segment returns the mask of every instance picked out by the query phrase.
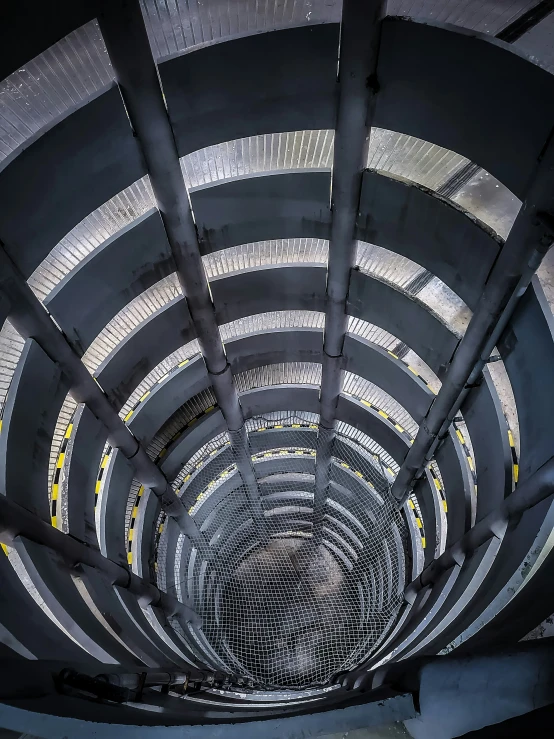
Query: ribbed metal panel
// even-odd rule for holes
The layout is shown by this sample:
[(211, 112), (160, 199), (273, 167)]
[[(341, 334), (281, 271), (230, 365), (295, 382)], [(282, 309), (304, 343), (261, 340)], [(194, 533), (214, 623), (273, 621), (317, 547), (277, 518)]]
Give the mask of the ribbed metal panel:
[(176, 275), (175, 273), (160, 281), (133, 300), (118, 313), (103, 330), (89, 347), (83, 356), (83, 362), (93, 374), (107, 356), (123, 341), (128, 334), (145, 320), (181, 294)]
[(180, 488), (183, 483), (184, 478), (195, 470), (200, 461), (208, 457), (213, 453), (229, 443), (229, 433), (223, 432), (211, 439), (208, 443), (203, 446), (188, 460), (172, 483), (175, 489)]
[[(323, 240), (291, 239), (247, 244), (207, 255), (203, 259), (209, 278), (239, 270), (267, 264), (279, 264), (290, 261), (307, 263), (322, 260), (326, 254), (326, 244)], [(92, 373), (134, 328), (181, 293), (175, 273), (165, 278), (133, 300), (110, 322), (89, 347), (82, 359)], [(360, 266), (363, 272), (392, 283), (401, 288), (406, 286), (422, 269), (407, 259), (379, 247), (362, 244), (357, 254), (362, 254)], [(469, 314), (463, 303), (442, 283), (435, 278), (418, 296), (419, 301), (438, 315), (459, 334), (464, 332)]]
[(9, 321), (7, 319), (0, 330), (0, 419), (2, 414), (6, 398), (14, 372), (24, 347), (24, 340)]
[(350, 372), (345, 372), (343, 384), (343, 392), (359, 397), (369, 402), (379, 410), (383, 411), (389, 415), (402, 426), (414, 437), (417, 432), (418, 425), (407, 411), (393, 397), (371, 382), (361, 377)]
[(388, 0), (386, 12), (390, 15), (399, 15), (458, 25), (467, 28), (494, 35), (511, 23), (523, 13), (536, 4), (536, 0)]
[(148, 447), (147, 451), (150, 457), (155, 459), (162, 449), (169, 443), (176, 433), (183, 430), (191, 420), (203, 413), (209, 408), (217, 404), (211, 388), (199, 393), (189, 400), (183, 405), (169, 418), (156, 435)]
[(440, 318), (457, 336), (462, 336), (468, 324), (472, 314), (463, 301), (437, 277), (433, 277), (429, 283), (422, 289), (412, 290), (411, 286), (417, 277), (421, 276), (427, 271), (413, 261), (377, 246), (359, 242), (357, 250), (356, 261), (361, 271), (407, 292), (415, 299)]
[(93, 95), (111, 83), (113, 79), (113, 71), (96, 21), (91, 21), (64, 38), (16, 71), (0, 83), (0, 163), (38, 132), (60, 119), (85, 102)]
[(289, 362), (263, 366), (237, 374), (235, 379), (238, 391), (242, 393), (254, 388), (285, 384), (321, 385), (321, 365), (316, 363), (298, 362)]
[(209, 279), (228, 273), (260, 266), (299, 263), (311, 263), (326, 264), (328, 256), (328, 241), (321, 239), (305, 238), (297, 239), (279, 239), (245, 244), (221, 250), (203, 257), (204, 266)]
[(124, 418), (131, 409), (147, 391), (152, 389), (156, 384), (164, 379), (166, 375), (178, 365), (182, 361), (189, 359), (198, 354), (200, 350), (197, 340), (193, 340), (169, 355), (152, 370), (137, 387), (130, 396), (128, 400), (121, 409), (120, 416)]
[(391, 173), (425, 186), (436, 191), (445, 181), (467, 163), (467, 159), (452, 151), (415, 137), (387, 130), (373, 128), (371, 134), (367, 163), (368, 168)]
[(141, 0), (141, 5), (154, 55), (158, 60), (185, 52), (195, 47), (237, 36), (301, 25), (341, 21), (342, 0), (265, 0), (258, 2), (247, 0), (156, 0)]
[[(158, 60), (180, 54), (195, 47), (236, 36), (257, 33), (286, 27), (340, 21), (342, 6), (342, 0), (269, 0), (254, 3), (247, 0), (189, 0), (140, 0), (154, 54)], [(403, 15), (453, 24), (495, 35), (533, 5), (536, 0), (505, 0), (494, 2), (483, 2), (479, 0), (389, 0), (387, 8), (388, 15)]]
[(328, 169), (332, 167), (334, 130), (309, 130), (295, 132), (271, 133), (225, 142), (196, 151), (182, 158), (181, 165), (187, 187), (193, 187), (239, 176), (263, 172), (293, 169)]
[[(324, 325), (324, 313), (312, 311), (276, 311), (266, 313), (256, 314), (225, 324), (220, 327), (223, 342), (250, 333), (282, 328), (317, 328), (322, 329)], [(167, 357), (155, 368), (148, 375), (137, 387), (120, 411), (120, 415), (124, 417), (146, 391), (151, 389), (182, 361), (191, 358), (199, 352), (198, 342), (194, 340), (180, 348)], [(390, 350), (398, 343), (398, 339), (382, 329), (360, 319), (350, 317), (348, 331)], [(435, 377), (429, 369), (426, 377)]]
[(143, 215), (155, 206), (149, 178), (145, 176), (109, 200), (76, 225), (52, 250), (30, 277), (28, 283), (39, 299), (44, 300), (62, 279), (84, 259), (108, 239)]
[[(239, 392), (245, 392), (254, 388), (285, 384), (321, 385), (321, 365), (316, 363), (300, 362), (290, 362), (263, 366), (237, 374), (235, 378)], [(343, 388), (344, 392), (361, 398), (371, 403), (391, 416), (405, 428), (413, 436), (417, 431), (418, 426), (414, 420), (404, 408), (388, 394), (372, 383), (350, 372), (345, 372)]]
[(418, 275), (422, 274), (425, 270), (410, 259), (396, 254), (384, 248), (364, 242), (357, 242), (356, 263), (363, 273), (377, 277), (381, 280), (395, 285), (399, 288), (405, 290)]
[(324, 322), (324, 314), (316, 311), (286, 310), (256, 314), (225, 324), (221, 326), (221, 336), (224, 341), (252, 332), (284, 328), (323, 328)]
[[(332, 164), (334, 131), (300, 131), (265, 135), (227, 142), (197, 151), (180, 159), (187, 188), (247, 174), (294, 169), (311, 169), (330, 168)], [(57, 245), (29, 279), (29, 283), (39, 298), (44, 299), (61, 279), (107, 239), (154, 207), (154, 201), (148, 177), (144, 177), (107, 202), (78, 224)], [(402, 176), (435, 190), (468, 161), (454, 153), (415, 138), (375, 128), (371, 140), (367, 163), (368, 167)], [(482, 220), (496, 223), (500, 216), (494, 206), (480, 200), (474, 203)], [(288, 240), (301, 241), (315, 245), (318, 239)]]

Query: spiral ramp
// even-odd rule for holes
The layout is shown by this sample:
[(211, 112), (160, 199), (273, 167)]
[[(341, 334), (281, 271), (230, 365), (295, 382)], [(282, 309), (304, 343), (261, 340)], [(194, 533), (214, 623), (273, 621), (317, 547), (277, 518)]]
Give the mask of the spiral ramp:
[(551, 644), (548, 637), (554, 605), (553, 575), (554, 261), (554, 89), (548, 40), (554, 18), (549, 3), (425, 3), (300, 0), (268, 3), (166, 0), (59, 1), (56, 7), (27, 0), (9, 9), (0, 32), (0, 458), (0, 727), (43, 737), (172, 734), (189, 737), (304, 737), (403, 721), (414, 737), (453, 737), (554, 703)]

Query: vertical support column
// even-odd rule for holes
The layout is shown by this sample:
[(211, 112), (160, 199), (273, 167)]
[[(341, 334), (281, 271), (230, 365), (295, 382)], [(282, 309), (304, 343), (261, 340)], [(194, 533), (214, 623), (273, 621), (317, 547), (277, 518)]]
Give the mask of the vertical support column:
[(184, 627), (189, 621), (197, 625), (201, 621), (189, 602), (183, 603), (160, 590), (156, 586), (131, 572), (125, 567), (103, 556), (97, 549), (88, 546), (44, 522), (37, 516), (2, 495), (0, 499), (0, 541), (13, 547), (15, 537), (22, 536), (41, 546), (49, 548), (59, 554), (70, 569), (81, 563), (93, 568), (105, 576), (109, 582), (127, 589), (136, 596), (140, 603), (161, 607), (169, 616), (174, 615), (183, 620)]
[(186, 299), (218, 404), (229, 428), (232, 447), (237, 460), (237, 466), (243, 479), (257, 529), (262, 539), (266, 539), (266, 529), (259, 499), (259, 492), (244, 425), (244, 419), (232, 373), (223, 346), (207, 279), (201, 258), (196, 227), (182, 173), (176, 144), (140, 7), (139, 0), (98, 0), (98, 21), (133, 129), (141, 147), (153, 190), (175, 262), (180, 285)]
[(316, 544), (320, 542), (336, 421), (336, 409), (343, 378), (342, 352), (347, 323), (346, 305), (351, 271), (355, 258), (355, 226), (359, 205), (363, 171), (365, 167), (374, 108), (375, 95), (378, 89), (376, 71), (384, 4), (383, 0), (344, 0), (341, 28), (338, 87), (339, 92), (335, 136), (331, 198), (332, 218), (327, 279), (326, 310), (321, 390), (320, 395), (320, 422), (316, 454), (316, 480), (314, 498), (314, 540)]
[(479, 380), (484, 366), (508, 323), (519, 301), (554, 240), (554, 130), (545, 145), (523, 204), (499, 256), (490, 271), (484, 290), (463, 338), (456, 349), (439, 391), (420, 426), (414, 442), (410, 448), (393, 485), (392, 492), (399, 506), (403, 505), (417, 481), (423, 474), (425, 466), (433, 457), (467, 395)]
[(175, 520), (185, 535), (195, 542), (205, 557), (209, 559), (209, 548), (203, 536), (157, 465), (150, 459), (145, 450), (129, 430), (109, 401), (107, 397), (34, 294), (0, 244), (0, 295), (9, 306), (9, 317), (17, 331), (26, 339), (33, 338), (44, 352), (61, 370), (68, 380), (71, 394), (77, 403), (84, 403), (105, 427), (111, 445), (119, 449), (134, 468), (137, 479), (157, 496), (164, 511)]

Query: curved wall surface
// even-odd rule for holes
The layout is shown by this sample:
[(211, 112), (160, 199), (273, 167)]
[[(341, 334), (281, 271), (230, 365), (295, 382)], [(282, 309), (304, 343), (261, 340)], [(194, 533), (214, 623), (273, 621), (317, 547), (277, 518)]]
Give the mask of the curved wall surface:
[[(107, 724), (188, 724), (193, 736), (207, 736), (212, 723), (252, 731), (247, 720), (289, 717), (295, 731), (340, 707), (351, 727), (415, 716), (413, 699), (385, 692), (360, 697), (375, 667), (448, 653), (516, 643), (554, 610), (551, 588), (551, 488), (554, 342), (552, 313), (535, 271), (552, 241), (551, 133), (554, 119), (554, 82), (550, 73), (503, 41), (463, 27), (393, 16), (373, 21), (356, 0), (341, 4), (317, 5), (316, 16), (246, 27), (189, 44), (182, 29), (196, 34), (206, 19), (168, 16), (157, 25), (149, 4), (116, 0), (108, 11), (102, 3), (63, 3), (54, 15), (28, 1), (8, 14), (14, 37), (0, 48), (0, 74), (9, 79), (50, 61), (49, 76), (32, 80), (40, 100), (16, 115), (13, 101), (0, 108), (2, 141), (13, 140), (0, 168), (0, 359), (1, 363), (0, 498), (0, 670), (13, 669), (15, 690), (0, 689), (0, 700), (15, 728), (37, 712), (78, 721), (86, 734), (95, 715), (87, 696), (108, 692), (100, 711)], [(460, 206), (455, 197), (480, 168), (523, 204), (506, 239), (486, 225), (497, 217), (493, 202), (484, 221)], [(186, 188), (187, 157), (199, 154), (217, 171), (223, 144), (234, 151), (237, 169)], [(284, 166), (251, 165), (260, 140), (284, 148)], [(303, 144), (330, 133), (326, 160), (301, 156)], [(87, 64), (93, 70), (98, 53), (105, 59), (102, 75), (75, 98)], [(162, 54), (158, 45), (171, 26), (180, 53)], [(412, 458), (425, 435), (434, 440), (415, 468)], [(394, 494), (409, 462), (414, 473), (400, 498)], [(55, 107), (56, 83), (74, 103)], [(432, 171), (443, 171), (442, 184), (428, 188)], [(453, 396), (435, 432), (434, 415)], [(397, 137), (395, 146), (381, 145), (383, 131)], [(11, 715), (18, 689), (24, 697)]]

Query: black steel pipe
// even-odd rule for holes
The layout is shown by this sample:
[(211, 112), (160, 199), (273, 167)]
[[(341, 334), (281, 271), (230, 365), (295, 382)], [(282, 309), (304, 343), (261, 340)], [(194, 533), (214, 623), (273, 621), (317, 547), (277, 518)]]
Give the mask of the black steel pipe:
[(393, 485), (393, 493), (400, 506), (404, 503), (418, 479), (422, 476), (425, 465), (433, 456), (468, 393), (479, 379), (483, 368), (541, 262), (554, 240), (554, 142), (551, 135), (535, 173), (526, 198), (503, 247), (489, 274), (484, 290), (464, 336), (455, 351), (450, 365), (443, 379), (441, 388), (420, 426), (414, 442), (410, 448)]
[(348, 318), (346, 308), (351, 269), (354, 265), (356, 251), (355, 226), (359, 205), (363, 171), (365, 167), (377, 88), (376, 73), (381, 26), (385, 3), (381, 0), (343, 0), (339, 57), (337, 118), (335, 130), (331, 203), (332, 218), (327, 277), (325, 326), (320, 401), (320, 428), (321, 442), (317, 444), (314, 535), (316, 542), (320, 539), (333, 443), (337, 404), (342, 385), (343, 347)]
[(209, 547), (199, 530), (157, 465), (152, 461), (116, 411), (99, 385), (94, 379), (77, 354), (28, 285), (23, 277), (4, 249), (0, 245), (0, 293), (7, 302), (10, 321), (23, 338), (35, 340), (45, 353), (61, 370), (68, 381), (72, 397), (79, 403), (84, 403), (106, 428), (110, 444), (121, 451), (135, 470), (136, 479), (157, 496), (164, 511), (176, 521), (181, 529), (202, 551), (202, 555), (209, 558)]
[(554, 456), (536, 471), (529, 479), (524, 482), (504, 500), (502, 504), (463, 535), (456, 543), (451, 546), (438, 558), (431, 562), (407, 588), (405, 592), (405, 598), (409, 603), (413, 603), (418, 592), (423, 588), (434, 583), (440, 575), (456, 565), (461, 566), (466, 558), (472, 554), (481, 546), (494, 537), (502, 538), (511, 520), (554, 494)]
[[(239, 431), (244, 425), (244, 418), (234, 381), (221, 338), (208, 282), (201, 258), (196, 227), (180, 164), (176, 143), (167, 111), (156, 64), (153, 57), (146, 29), (138, 0), (98, 0), (98, 21), (127, 111), (132, 126), (141, 148), (158, 208), (162, 219), (175, 263), (179, 282), (187, 303), (207, 369), (210, 375), (216, 399), (230, 431)], [(259, 499), (259, 492), (248, 446), (246, 434), (239, 434), (232, 440), (233, 450), (240, 462), (249, 499)], [(257, 513), (259, 506), (255, 505), (254, 516), (260, 530), (265, 530), (264, 522)], [(245, 447), (236, 446), (245, 441)]]
[(127, 589), (136, 596), (141, 604), (160, 607), (168, 616), (174, 616), (185, 625), (190, 622), (196, 625), (201, 625), (200, 619), (189, 603), (183, 603), (164, 592), (148, 581), (138, 576), (126, 567), (106, 558), (97, 549), (90, 547), (50, 525), (34, 514), (0, 494), (0, 541), (9, 546), (13, 546), (15, 537), (21, 536), (56, 552), (70, 569), (82, 564), (88, 565), (102, 574), (113, 584)]

